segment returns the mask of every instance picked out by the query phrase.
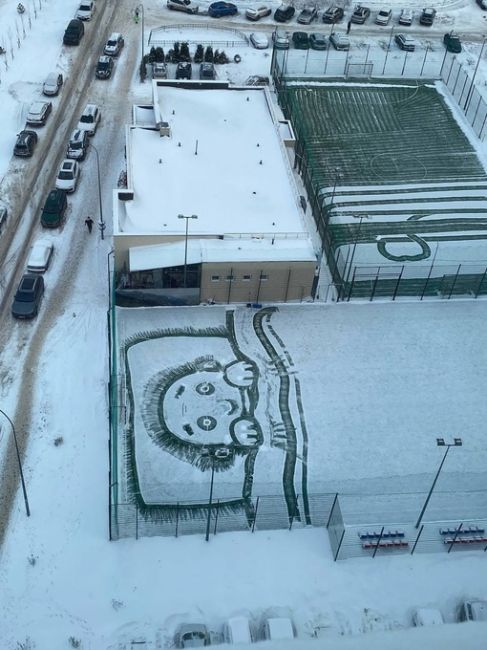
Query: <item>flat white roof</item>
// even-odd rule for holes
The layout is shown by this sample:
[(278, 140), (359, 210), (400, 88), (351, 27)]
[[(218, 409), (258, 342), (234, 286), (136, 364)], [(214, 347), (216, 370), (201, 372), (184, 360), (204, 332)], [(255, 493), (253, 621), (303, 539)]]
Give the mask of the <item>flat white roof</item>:
[[(316, 258), (309, 240), (301, 238), (287, 239), (261, 239), (254, 238), (245, 240), (239, 239), (189, 239), (187, 249), (187, 264), (208, 263), (271, 261), (316, 262)], [(183, 265), (184, 261), (185, 245), (184, 240), (165, 244), (131, 247), (129, 251), (129, 266), (130, 272)]]
[(154, 99), (163, 121), (169, 122), (171, 137), (160, 136), (158, 131), (134, 127), (128, 129), (128, 181), (134, 192), (134, 199), (119, 203), (118, 234), (184, 234), (185, 222), (178, 215), (198, 215), (189, 225), (191, 235), (217, 235), (227, 233), (302, 233), (306, 231), (291, 170), (279, 132), (279, 125), (274, 121), (264, 90), (260, 88), (198, 90), (154, 85)]

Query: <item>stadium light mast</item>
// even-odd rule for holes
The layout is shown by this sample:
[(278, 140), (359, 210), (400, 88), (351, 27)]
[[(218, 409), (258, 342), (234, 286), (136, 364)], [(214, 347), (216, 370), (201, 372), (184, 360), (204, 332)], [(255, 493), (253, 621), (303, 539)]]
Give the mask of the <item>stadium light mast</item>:
[(468, 109), (468, 105), (474, 88), (474, 83), (476, 76), (480, 63), (484, 49), (486, 41), (486, 36), (483, 36), (483, 39), (481, 48), (472, 79), (463, 109), (466, 114)]
[(0, 409), (0, 414), (2, 414), (6, 419), (8, 421), (12, 431), (14, 441), (15, 449), (21, 482), (26, 513), (29, 518), (30, 515), (30, 510), (24, 477), (21, 459), (19, 449), (17, 437), (15, 427), (11, 419), (4, 411)]
[(198, 219), (198, 215), (190, 215), (186, 216), (179, 213), (178, 219), (186, 219), (185, 232), (185, 237), (184, 260), (184, 273), (183, 280), (184, 288), (187, 288), (187, 256), (188, 234), (188, 225), (189, 219)]
[(420, 525), (425, 512), (433, 492), (438, 479), (447, 456), (451, 447), (457, 447), (462, 446), (463, 443), (461, 438), (454, 438), (452, 443), (446, 443), (443, 438), (437, 438), (437, 447), (446, 447), (446, 449), (443, 457), (436, 474), (425, 502), (416, 523), (415, 528), (419, 528)]

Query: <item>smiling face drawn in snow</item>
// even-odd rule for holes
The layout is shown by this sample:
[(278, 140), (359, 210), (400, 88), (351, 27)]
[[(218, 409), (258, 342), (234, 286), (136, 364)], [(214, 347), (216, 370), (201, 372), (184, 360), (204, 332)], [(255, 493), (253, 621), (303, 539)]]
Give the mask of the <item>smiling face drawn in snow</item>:
[(262, 443), (262, 435), (260, 427), (253, 415), (254, 410), (256, 373), (252, 364), (247, 361), (236, 361), (223, 367), (215, 361), (209, 361), (202, 367), (194, 371), (188, 371), (180, 376), (166, 388), (163, 400), (163, 416), (167, 429), (184, 443), (192, 445), (220, 445), (252, 448)]

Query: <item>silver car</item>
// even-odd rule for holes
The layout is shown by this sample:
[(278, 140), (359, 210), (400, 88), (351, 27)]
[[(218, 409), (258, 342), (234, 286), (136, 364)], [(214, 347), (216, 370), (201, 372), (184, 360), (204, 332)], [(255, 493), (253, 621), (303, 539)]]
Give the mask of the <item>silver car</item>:
[(290, 49), (290, 32), (278, 32), (277, 30), (272, 33), (272, 39), (274, 43), (274, 47), (277, 49)]
[(207, 627), (203, 624), (189, 623), (187, 624), (181, 624), (177, 629), (174, 638), (174, 644), (176, 648), (202, 647), (211, 645), (210, 636)]
[(49, 96), (56, 96), (59, 92), (63, 84), (63, 75), (60, 73), (53, 72), (49, 73), (44, 82), (42, 91), (44, 95)]
[(43, 126), (52, 110), (52, 106), (51, 102), (34, 102), (30, 107), (26, 117), (26, 123), (35, 126)]
[(350, 49), (350, 40), (344, 35), (340, 33), (336, 32), (332, 32), (329, 38), (330, 42), (336, 50), (347, 51)]
[(318, 10), (316, 4), (309, 4), (304, 6), (304, 7), (298, 16), (297, 22), (301, 24), (311, 24), (317, 17)]

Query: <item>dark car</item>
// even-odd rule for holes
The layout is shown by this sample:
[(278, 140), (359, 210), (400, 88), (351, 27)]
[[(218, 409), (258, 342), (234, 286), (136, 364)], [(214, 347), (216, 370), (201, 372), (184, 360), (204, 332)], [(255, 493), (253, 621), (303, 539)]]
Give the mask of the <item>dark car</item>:
[(311, 33), (309, 36), (309, 44), (312, 50), (326, 50), (328, 45), (325, 35), (318, 33)]
[(294, 16), (295, 12), (295, 8), (290, 5), (283, 4), (275, 10), (274, 16), (274, 20), (281, 23), (288, 22)]
[(191, 63), (187, 62), (181, 62), (177, 64), (176, 73), (176, 79), (192, 79), (192, 67)]
[(63, 39), (63, 45), (79, 45), (80, 41), (84, 34), (84, 25), (82, 21), (78, 19), (72, 19), (69, 23), (65, 31)]
[(336, 6), (329, 6), (324, 12), (322, 18), (323, 22), (329, 24), (333, 24), (338, 22), (343, 19), (344, 12), (343, 8)]
[(15, 294), (11, 312), (15, 318), (24, 319), (28, 319), (33, 318), (37, 315), (44, 291), (44, 280), (41, 275), (25, 274), (22, 278)]
[(216, 77), (216, 72), (214, 64), (210, 62), (204, 62), (200, 64), (200, 68), (199, 75), (201, 80), (214, 80)]
[(476, 0), (477, 5), (483, 10), (487, 10), (487, 0)]
[(225, 16), (229, 16), (236, 15), (238, 12), (237, 6), (231, 3), (222, 1), (218, 1), (209, 5), (208, 10), (208, 14), (212, 17), (217, 18)]
[(23, 130), (18, 134), (16, 143), (13, 152), (15, 156), (24, 157), (29, 157), (33, 155), (34, 149), (37, 143), (38, 139), (37, 132), (30, 130)]
[(444, 35), (443, 42), (448, 52), (456, 53), (460, 53), (462, 49), (461, 41), (460, 40), (459, 35), (452, 31)]
[(99, 57), (96, 67), (95, 74), (96, 78), (101, 79), (109, 79), (112, 75), (113, 70), (114, 66), (114, 61), (112, 57), (105, 55)]
[(64, 219), (67, 206), (67, 201), (66, 194), (63, 190), (55, 189), (50, 191), (43, 208), (41, 216), (41, 226), (48, 228), (55, 228), (61, 225)]
[(296, 49), (301, 49), (306, 50), (310, 47), (308, 34), (305, 32), (294, 32), (292, 36), (292, 40), (293, 44)]
[(415, 50), (415, 41), (410, 37), (403, 34), (395, 34), (395, 41), (399, 48), (405, 51), (411, 52)]
[(356, 5), (354, 10), (350, 19), (352, 23), (360, 24), (364, 24), (369, 17), (371, 12), (369, 8), (361, 5)]
[(431, 8), (424, 8), (420, 16), (419, 22), (421, 25), (428, 26), (432, 26), (433, 23), (436, 15), (436, 9), (429, 7)]

